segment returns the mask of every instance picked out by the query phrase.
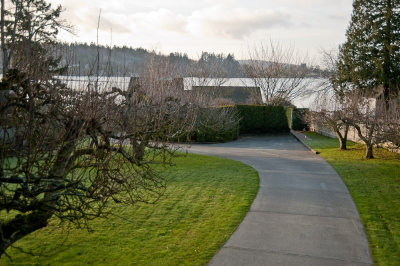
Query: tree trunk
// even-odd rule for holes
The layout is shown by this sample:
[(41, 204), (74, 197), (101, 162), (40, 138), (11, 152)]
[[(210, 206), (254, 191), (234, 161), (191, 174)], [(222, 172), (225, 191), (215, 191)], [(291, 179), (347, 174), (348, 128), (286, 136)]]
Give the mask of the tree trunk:
[(375, 126), (371, 126), (373, 127), (369, 128), (369, 132), (368, 136), (364, 137), (362, 134), (360, 126), (354, 123), (351, 125), (357, 130), (359, 138), (365, 143), (366, 147), (366, 153), (365, 158), (368, 159), (373, 159), (373, 140), (372, 135), (375, 128)]
[(0, 227), (0, 257), (6, 252), (7, 248), (18, 240), (27, 235), (43, 227), (47, 226), (49, 218), (52, 216), (53, 212), (49, 210), (39, 210), (31, 213), (27, 215), (18, 215), (13, 219), (5, 223), (2, 223)]
[(336, 135), (338, 139), (340, 144), (339, 145), (339, 150), (345, 150), (347, 149), (346, 140), (343, 138), (341, 134), (336, 133)]
[(347, 138), (349, 127), (349, 125), (346, 125), (345, 128), (344, 134), (342, 135), (339, 128), (338, 128), (336, 132), (335, 132), (340, 144), (339, 146), (339, 150), (347, 150)]
[(343, 148), (341, 145), (341, 149), (343, 150), (347, 150), (347, 138), (348, 136), (349, 126), (347, 123), (345, 126), (345, 129), (343, 137)]
[(366, 147), (366, 154), (365, 158), (368, 159), (372, 159), (374, 158), (373, 153), (373, 145), (371, 144), (367, 144)]

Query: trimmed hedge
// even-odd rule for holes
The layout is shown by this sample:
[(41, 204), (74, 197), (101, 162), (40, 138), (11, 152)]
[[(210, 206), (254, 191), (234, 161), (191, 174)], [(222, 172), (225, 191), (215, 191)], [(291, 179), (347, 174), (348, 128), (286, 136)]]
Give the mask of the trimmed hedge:
[(236, 105), (239, 115), (241, 119), (240, 124), (240, 134), (249, 134), (272, 133), (285, 133), (289, 132), (288, 121), (286, 114), (285, 108), (282, 106), (276, 106), (254, 105)]
[(306, 108), (294, 108), (293, 113), (293, 120), (292, 129), (297, 130), (304, 130), (304, 128), (307, 132), (309, 130), (309, 126), (305, 119), (305, 116), (308, 111), (308, 109)]
[(285, 108), (281, 106), (249, 105), (235, 105), (233, 106), (229, 106), (205, 108), (199, 111), (199, 116), (192, 132), (187, 135), (180, 137), (175, 141), (182, 142), (192, 141), (201, 143), (214, 142), (224, 142), (236, 140), (239, 136), (239, 134), (253, 134), (276, 133), (289, 133), (289, 124)]

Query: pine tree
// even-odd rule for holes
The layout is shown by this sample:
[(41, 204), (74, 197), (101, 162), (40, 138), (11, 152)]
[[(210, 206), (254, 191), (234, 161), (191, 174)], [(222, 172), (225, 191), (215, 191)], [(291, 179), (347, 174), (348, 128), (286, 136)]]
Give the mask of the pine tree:
[(5, 3), (4, 0), (1, 0), (1, 41), (3, 56), (3, 76), (6, 73), (8, 68), (18, 68), (17, 64), (25, 66), (25, 62), (20, 62), (27, 59), (31, 61), (36, 60), (31, 56), (36, 56), (36, 54), (41, 53), (40, 49), (45, 45), (51, 45), (57, 42), (57, 35), (60, 30), (73, 31), (72, 27), (60, 17), (62, 10), (61, 4), (55, 8), (44, 0), (11, 0)]
[(400, 0), (355, 0), (353, 3), (353, 11), (350, 24), (347, 30), (347, 40), (340, 48), (337, 85), (345, 85), (365, 91), (369, 91), (375, 88), (382, 87), (385, 101), (387, 102), (391, 95), (399, 93), (400, 85)]

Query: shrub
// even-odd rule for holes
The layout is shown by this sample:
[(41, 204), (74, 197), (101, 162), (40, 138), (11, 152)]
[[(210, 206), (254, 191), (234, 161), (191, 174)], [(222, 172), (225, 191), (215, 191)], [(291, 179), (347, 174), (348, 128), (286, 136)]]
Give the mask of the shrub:
[(250, 105), (233, 105), (231, 106), (217, 107), (203, 108), (199, 110), (199, 114), (193, 130), (189, 135), (179, 138), (178, 141), (183, 142), (187, 141), (202, 142), (223, 142), (232, 141), (238, 138), (239, 134), (281, 133), (285, 133), (289, 132), (288, 121), (284, 107), (280, 106)]
[(236, 105), (239, 115), (241, 119), (240, 124), (240, 133), (243, 134), (274, 133), (284, 133), (289, 132), (288, 121), (284, 107), (280, 106), (251, 105)]
[(218, 107), (206, 108), (200, 109), (200, 113), (197, 120), (192, 134), (191, 139), (197, 142), (222, 142), (231, 141), (237, 139), (239, 134), (239, 117), (236, 108), (233, 106), (229, 106), (225, 107)]

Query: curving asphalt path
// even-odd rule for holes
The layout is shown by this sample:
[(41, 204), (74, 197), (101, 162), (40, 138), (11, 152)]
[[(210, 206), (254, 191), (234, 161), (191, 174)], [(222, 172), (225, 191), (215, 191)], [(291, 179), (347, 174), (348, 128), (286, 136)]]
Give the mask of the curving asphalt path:
[(258, 171), (260, 179), (260, 188), (250, 210), (242, 222), (230, 238), (209, 263), (211, 265), (372, 265), (367, 239), (356, 208), (346, 187), (339, 176), (327, 162), (317, 155), (313, 154), (294, 138), (288, 135), (244, 137), (237, 141), (228, 143), (205, 145), (193, 145), (187, 148), (188, 152), (218, 156), (232, 159), (246, 163)]

